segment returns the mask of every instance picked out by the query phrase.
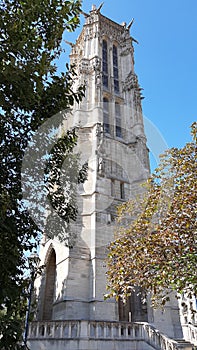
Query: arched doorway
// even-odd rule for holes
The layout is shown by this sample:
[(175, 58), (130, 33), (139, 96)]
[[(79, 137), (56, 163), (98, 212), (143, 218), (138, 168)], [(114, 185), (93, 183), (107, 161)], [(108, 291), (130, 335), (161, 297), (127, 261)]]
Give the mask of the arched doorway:
[(142, 302), (143, 296), (144, 293), (137, 286), (135, 292), (132, 292), (126, 303), (123, 303), (120, 299), (118, 303), (119, 319), (120, 321), (135, 322), (146, 322), (148, 321), (147, 308), (146, 302)]
[(47, 260), (46, 268), (45, 287), (44, 297), (43, 304), (43, 311), (42, 320), (51, 320), (52, 318), (52, 314), (54, 298), (55, 285), (56, 277), (56, 256), (55, 251), (56, 250), (52, 249), (49, 254), (49, 256)]

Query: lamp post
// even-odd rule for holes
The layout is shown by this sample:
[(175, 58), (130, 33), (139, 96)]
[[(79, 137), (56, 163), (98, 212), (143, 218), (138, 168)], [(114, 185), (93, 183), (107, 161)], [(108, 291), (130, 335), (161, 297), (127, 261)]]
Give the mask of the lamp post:
[(24, 340), (24, 344), (25, 350), (27, 347), (27, 340), (29, 325), (29, 319), (31, 308), (32, 295), (34, 286), (34, 282), (37, 274), (40, 261), (40, 259), (37, 253), (33, 253), (28, 257), (28, 261), (30, 270), (30, 281), (29, 290), (28, 305), (26, 315), (25, 325)]

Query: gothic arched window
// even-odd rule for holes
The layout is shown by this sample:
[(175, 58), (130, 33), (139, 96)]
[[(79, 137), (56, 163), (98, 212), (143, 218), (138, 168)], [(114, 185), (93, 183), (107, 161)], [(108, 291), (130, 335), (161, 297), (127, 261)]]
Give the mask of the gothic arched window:
[(103, 98), (103, 125), (104, 133), (110, 134), (110, 130), (109, 117), (109, 102), (107, 98)]
[(103, 81), (103, 86), (107, 88), (108, 88), (108, 48), (107, 41), (105, 40), (103, 40), (102, 47), (102, 65)]
[(45, 288), (43, 304), (43, 311), (42, 320), (52, 320), (52, 313), (54, 298), (55, 285), (56, 277), (56, 254), (54, 249), (52, 249), (47, 260), (48, 260), (46, 264), (46, 271)]
[(121, 121), (121, 117), (120, 104), (116, 102), (115, 105), (115, 115), (116, 131), (116, 136), (118, 137), (122, 137)]
[(118, 63), (118, 53), (117, 46), (113, 45), (113, 68), (114, 84), (114, 92), (119, 93), (119, 80)]

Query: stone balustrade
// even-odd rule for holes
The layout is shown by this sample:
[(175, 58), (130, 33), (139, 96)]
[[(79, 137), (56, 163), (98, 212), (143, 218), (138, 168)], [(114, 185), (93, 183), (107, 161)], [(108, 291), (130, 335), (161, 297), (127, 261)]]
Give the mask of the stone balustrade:
[(40, 322), (32, 322), (30, 325), (28, 338), (30, 343), (41, 340), (58, 340), (75, 340), (79, 339), (90, 340), (113, 340), (122, 341), (127, 340), (142, 342), (147, 344), (146, 348), (153, 348), (159, 350), (177, 350), (182, 349), (187, 350), (191, 350), (192, 348), (191, 344), (183, 341), (176, 341), (167, 337), (167, 336), (161, 333), (148, 323), (134, 322), (136, 323), (118, 322), (88, 321), (83, 321), (73, 320), (71, 321), (62, 321)]
[(188, 324), (184, 326), (183, 327), (183, 331), (185, 339), (190, 342), (195, 346), (196, 349), (197, 345), (197, 326), (192, 324)]

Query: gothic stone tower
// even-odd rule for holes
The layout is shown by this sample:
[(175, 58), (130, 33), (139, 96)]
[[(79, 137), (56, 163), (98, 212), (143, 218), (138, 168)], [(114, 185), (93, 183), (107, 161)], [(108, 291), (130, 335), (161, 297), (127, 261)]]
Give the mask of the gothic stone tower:
[[(103, 296), (106, 292), (105, 268), (106, 246), (113, 239), (114, 225), (114, 219), (117, 205), (130, 198), (140, 191), (140, 184), (149, 176), (149, 162), (143, 123), (141, 100), (141, 90), (134, 69), (134, 56), (133, 39), (130, 35), (128, 26), (124, 23), (120, 25), (105, 17), (93, 6), (92, 10), (86, 17), (86, 22), (78, 39), (72, 47), (70, 58), (71, 62), (75, 64), (77, 73), (76, 85), (86, 82), (86, 96), (82, 102), (76, 105), (70, 116), (65, 123), (64, 128), (77, 127), (79, 138), (77, 147), (81, 154), (82, 161), (88, 161), (88, 179), (80, 189), (79, 200), (79, 217), (73, 228), (77, 237), (72, 247), (67, 247), (56, 240), (44, 237), (40, 250), (41, 261), (47, 266), (41, 284), (39, 302), (38, 319), (43, 321), (54, 320), (69, 320), (148, 321), (153, 322), (153, 315), (151, 309), (141, 305), (138, 295), (132, 296), (126, 308), (112, 300), (104, 301)], [(178, 321), (174, 320), (171, 324)]]

